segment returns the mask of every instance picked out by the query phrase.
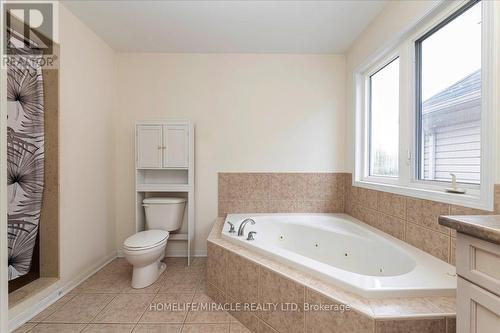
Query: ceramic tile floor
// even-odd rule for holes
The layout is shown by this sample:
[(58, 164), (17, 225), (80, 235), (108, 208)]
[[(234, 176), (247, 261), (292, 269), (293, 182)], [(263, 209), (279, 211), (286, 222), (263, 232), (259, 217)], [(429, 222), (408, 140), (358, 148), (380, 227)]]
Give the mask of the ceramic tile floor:
[(199, 311), (155, 311), (150, 309), (150, 304), (198, 302), (212, 301), (205, 293), (206, 269), (206, 258), (196, 258), (191, 266), (186, 266), (186, 258), (166, 258), (167, 269), (154, 284), (144, 289), (136, 290), (130, 287), (131, 267), (124, 259), (116, 259), (82, 283), (69, 293), (14, 332), (46, 333), (98, 332), (109, 333), (245, 333), (250, 332), (228, 313), (224, 311), (203, 312)]

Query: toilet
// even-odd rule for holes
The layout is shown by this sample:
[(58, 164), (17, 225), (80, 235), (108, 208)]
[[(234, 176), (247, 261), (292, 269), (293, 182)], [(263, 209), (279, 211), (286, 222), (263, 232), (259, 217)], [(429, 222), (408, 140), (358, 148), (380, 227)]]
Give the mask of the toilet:
[(146, 220), (146, 230), (137, 233), (127, 238), (123, 245), (123, 252), (126, 260), (133, 266), (132, 287), (136, 289), (144, 288), (154, 283), (167, 267), (161, 260), (165, 257), (165, 251), (170, 231), (178, 230), (182, 224), (186, 200), (185, 198), (163, 197), (144, 198), (143, 203)]

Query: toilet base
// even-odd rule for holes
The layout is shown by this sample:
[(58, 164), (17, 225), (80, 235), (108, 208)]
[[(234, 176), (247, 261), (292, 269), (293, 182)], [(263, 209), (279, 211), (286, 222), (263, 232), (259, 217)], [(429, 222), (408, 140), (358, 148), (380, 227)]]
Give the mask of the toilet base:
[(159, 258), (158, 260), (149, 265), (141, 267), (133, 267), (132, 282), (131, 286), (135, 289), (141, 289), (146, 287), (154, 283), (165, 270), (166, 268), (166, 264), (162, 262)]

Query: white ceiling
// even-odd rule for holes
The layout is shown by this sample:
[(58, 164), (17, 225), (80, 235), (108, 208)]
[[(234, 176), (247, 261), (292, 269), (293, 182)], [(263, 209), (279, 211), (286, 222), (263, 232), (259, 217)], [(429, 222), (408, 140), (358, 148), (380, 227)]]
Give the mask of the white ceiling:
[(142, 1), (64, 1), (64, 5), (107, 42), (115, 50), (123, 52), (205, 53), (344, 53), (356, 38), (382, 9), (387, 1), (379, 0), (327, 1)]

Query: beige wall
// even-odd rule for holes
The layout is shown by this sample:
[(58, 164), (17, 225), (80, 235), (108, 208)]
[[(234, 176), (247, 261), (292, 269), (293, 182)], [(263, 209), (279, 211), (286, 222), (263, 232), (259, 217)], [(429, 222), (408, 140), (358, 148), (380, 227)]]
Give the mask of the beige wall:
[(60, 120), (60, 268), (61, 282), (64, 283), (93, 267), (107, 255), (116, 251), (114, 223), (114, 181), (113, 158), (115, 149), (113, 145), (114, 62), (114, 51), (77, 19), (71, 12), (60, 6)]
[(134, 233), (134, 122), (138, 120), (160, 118), (187, 118), (195, 123), (196, 203), (196, 227), (195, 252), (202, 255), (206, 250), (206, 238), (217, 213), (217, 172), (248, 171), (345, 171), (345, 117), (345, 65), (343, 56), (331, 55), (182, 54), (117, 54), (117, 89), (118, 93), (116, 127), (116, 203), (117, 247), (121, 246), (125, 238)]
[(115, 96), (115, 52), (61, 4), (59, 11), (58, 29), (60, 34), (56, 40), (60, 45), (59, 74), (59, 272), (60, 280), (9, 310), (10, 325), (15, 325), (28, 319), (40, 304), (53, 297), (59, 288), (64, 292), (116, 254), (114, 214), (114, 128), (113, 124)]

